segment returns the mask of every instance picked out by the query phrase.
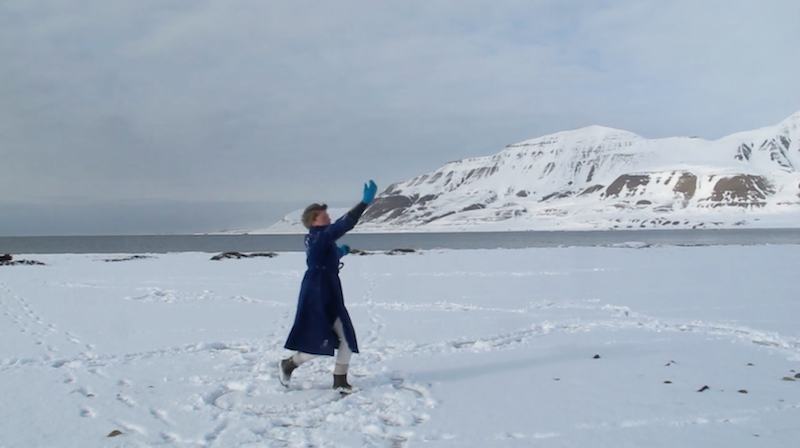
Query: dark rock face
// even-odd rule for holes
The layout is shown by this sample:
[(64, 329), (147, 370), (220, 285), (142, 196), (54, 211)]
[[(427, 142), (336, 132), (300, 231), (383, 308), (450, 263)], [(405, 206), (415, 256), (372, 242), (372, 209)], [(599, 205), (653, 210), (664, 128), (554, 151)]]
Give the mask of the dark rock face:
[(778, 137), (781, 143), (786, 150), (789, 150), (791, 143), (791, 139), (787, 136), (783, 136), (783, 135)]
[(759, 147), (755, 150), (755, 144), (742, 143), (737, 149), (733, 159), (740, 161), (751, 161), (755, 151), (767, 153), (771, 161), (774, 162), (785, 171), (790, 172), (797, 171), (787, 155), (791, 145), (791, 138), (787, 135), (778, 135), (776, 137), (763, 141)]
[(464, 180), (474, 180), (490, 176), (497, 172), (499, 168), (497, 164), (491, 166), (487, 166), (472, 170), (465, 176)]
[(561, 199), (570, 197), (574, 195), (574, 192), (568, 191), (564, 191), (566, 192), (555, 192), (545, 196), (540, 200), (540, 202), (544, 202), (553, 199)]
[(486, 205), (479, 203), (475, 204), (473, 204), (462, 209), (461, 211), (464, 212), (474, 210), (485, 209)]
[(648, 185), (650, 181), (650, 176), (645, 174), (636, 175), (630, 174), (626, 174), (618, 177), (606, 190), (605, 197), (619, 197), (625, 187), (628, 191), (627, 196), (631, 196), (635, 194), (638, 187)]
[(712, 202), (711, 207), (729, 206), (750, 207), (764, 207), (766, 198), (774, 194), (775, 190), (771, 183), (764, 176), (742, 174), (729, 177), (720, 178), (716, 183), (711, 197), (703, 200)]
[(552, 173), (555, 168), (555, 163), (551, 162), (546, 165), (546, 166), (540, 177), (541, 178), (542, 178)]
[(366, 222), (379, 218), (390, 220), (400, 216), (403, 212), (414, 204), (414, 199), (403, 195), (392, 195), (392, 196), (377, 197), (364, 214), (362, 220)]
[(759, 149), (759, 151), (764, 151), (768, 152), (770, 156), (770, 160), (778, 164), (783, 169), (788, 172), (796, 171), (786, 153), (790, 143), (789, 137), (781, 136), (779, 138), (768, 140), (763, 143)]
[(581, 192), (578, 196), (582, 196), (591, 194), (603, 189), (606, 186), (598, 184), (587, 188)]
[(673, 190), (676, 194), (682, 195), (684, 200), (689, 200), (693, 198), (696, 192), (697, 186), (697, 176), (693, 174), (688, 172), (684, 172), (679, 179), (676, 184)]
[(588, 174), (586, 181), (587, 183), (592, 181), (593, 178), (596, 170), (596, 165), (592, 165)]
[(741, 161), (745, 161), (745, 160), (749, 161), (752, 153), (752, 146), (745, 144), (743, 144), (738, 147), (735, 157), (734, 155), (735, 160)]
[[(422, 222), (422, 224), (426, 224), (456, 213), (457, 212), (451, 211), (440, 215), (431, 217), (426, 219)], [(426, 217), (432, 215), (429, 213), (424, 215), (422, 215)]]
[(501, 211), (495, 212), (494, 216), (496, 220), (505, 220), (510, 219), (524, 215), (528, 211), (523, 208), (521, 209), (506, 209)]
[[(439, 194), (428, 194), (424, 196), (415, 195), (408, 196), (392, 191), (393, 194), (376, 198), (364, 214), (361, 220), (367, 222), (378, 219), (385, 221), (389, 221), (403, 215), (412, 205), (420, 210), (426, 209), (428, 203), (438, 198)], [(427, 213), (422, 216), (430, 216), (431, 214)], [(443, 217), (439, 216), (430, 221)], [(386, 191), (392, 190), (392, 187)]]

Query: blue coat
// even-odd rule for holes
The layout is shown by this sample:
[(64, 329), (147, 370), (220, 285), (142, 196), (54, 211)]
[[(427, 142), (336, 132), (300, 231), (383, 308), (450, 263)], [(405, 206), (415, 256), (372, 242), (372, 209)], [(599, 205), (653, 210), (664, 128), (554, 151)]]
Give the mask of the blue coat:
[(341, 320), (346, 341), (353, 353), (358, 353), (357, 339), (350, 317), (344, 303), (343, 293), (339, 276), (339, 260), (341, 256), (335, 241), (354, 227), (357, 221), (350, 214), (346, 214), (328, 226), (312, 227), (305, 239), (307, 259), (307, 270), (302, 281), (294, 324), (285, 344), (286, 349), (321, 355), (332, 355), (339, 344), (339, 339), (333, 329), (333, 324), (337, 318)]

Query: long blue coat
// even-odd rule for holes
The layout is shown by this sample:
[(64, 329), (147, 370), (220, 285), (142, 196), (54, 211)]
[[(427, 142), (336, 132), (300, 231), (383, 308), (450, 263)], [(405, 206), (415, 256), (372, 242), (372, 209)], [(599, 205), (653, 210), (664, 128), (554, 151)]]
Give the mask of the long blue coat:
[(358, 353), (356, 334), (344, 302), (342, 287), (338, 273), (340, 254), (335, 241), (355, 226), (357, 220), (346, 214), (328, 226), (312, 227), (305, 239), (307, 258), (307, 270), (302, 281), (294, 324), (285, 344), (286, 349), (321, 355), (332, 355), (339, 344), (339, 339), (332, 327), (337, 318), (341, 319), (345, 339), (353, 353)]

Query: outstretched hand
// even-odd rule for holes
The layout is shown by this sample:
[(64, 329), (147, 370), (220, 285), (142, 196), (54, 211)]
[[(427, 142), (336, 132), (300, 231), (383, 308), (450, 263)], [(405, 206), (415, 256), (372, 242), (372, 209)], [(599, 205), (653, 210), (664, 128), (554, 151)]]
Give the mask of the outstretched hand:
[(340, 254), (340, 258), (347, 254), (351, 252), (351, 248), (347, 245), (339, 245), (338, 248)]
[(364, 185), (364, 189), (362, 202), (368, 204), (372, 203), (377, 192), (377, 185), (370, 179), (369, 183)]

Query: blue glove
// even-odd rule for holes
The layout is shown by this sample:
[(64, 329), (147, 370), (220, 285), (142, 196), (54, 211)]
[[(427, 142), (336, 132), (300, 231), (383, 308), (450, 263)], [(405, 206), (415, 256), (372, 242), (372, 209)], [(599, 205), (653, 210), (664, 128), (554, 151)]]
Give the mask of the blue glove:
[(348, 245), (340, 245), (339, 247), (338, 245), (339, 255), (340, 258), (349, 253), (350, 253), (351, 249)]
[(370, 179), (369, 184), (364, 184), (364, 189), (362, 202), (368, 204), (372, 203), (377, 192), (377, 185)]

